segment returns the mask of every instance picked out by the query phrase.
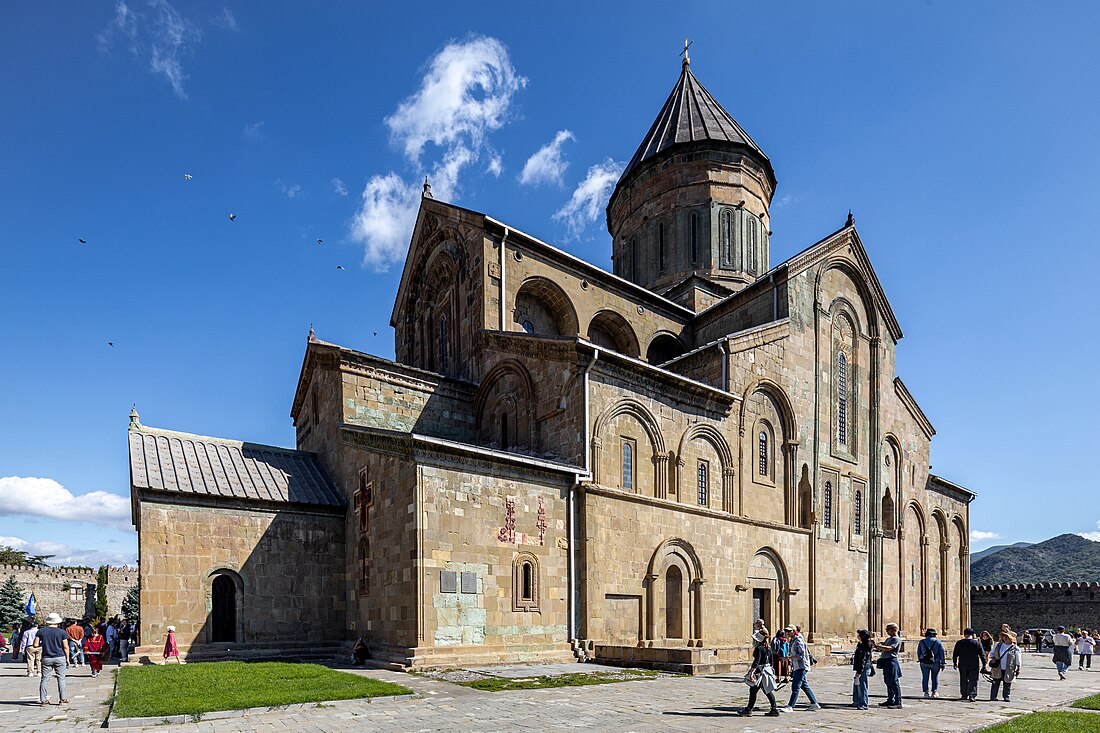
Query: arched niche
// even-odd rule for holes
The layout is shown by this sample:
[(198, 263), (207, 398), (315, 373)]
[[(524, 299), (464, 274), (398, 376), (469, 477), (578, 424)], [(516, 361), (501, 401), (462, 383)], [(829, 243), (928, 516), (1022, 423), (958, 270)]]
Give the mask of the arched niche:
[(646, 352), (646, 362), (658, 366), (686, 353), (686, 349), (681, 341), (675, 336), (669, 333), (659, 333), (651, 340)]
[(513, 312), (513, 319), (516, 329), (535, 335), (550, 336), (577, 336), (579, 332), (578, 321), (575, 308), (568, 296), (562, 288), (547, 278), (539, 277), (532, 277), (523, 282), (516, 294)]
[(750, 591), (752, 605), (751, 620), (763, 619), (768, 629), (773, 632), (787, 624), (789, 617), (789, 582), (785, 565), (776, 551), (768, 546), (757, 551), (748, 566), (746, 584)]
[(646, 603), (643, 643), (651, 647), (655, 643), (673, 646), (701, 646), (703, 633), (702, 566), (692, 545), (681, 538), (673, 538), (660, 543), (651, 557), (645, 579)]
[(208, 618), (206, 626), (206, 642), (211, 643), (240, 643), (246, 641), (244, 637), (244, 601), (245, 585), (241, 576), (236, 570), (225, 567), (218, 567), (207, 572), (204, 579), (204, 585)]
[(602, 310), (595, 315), (588, 326), (588, 340), (600, 346), (634, 358), (639, 357), (639, 346), (637, 337), (633, 329), (625, 318), (619, 313), (609, 310)]

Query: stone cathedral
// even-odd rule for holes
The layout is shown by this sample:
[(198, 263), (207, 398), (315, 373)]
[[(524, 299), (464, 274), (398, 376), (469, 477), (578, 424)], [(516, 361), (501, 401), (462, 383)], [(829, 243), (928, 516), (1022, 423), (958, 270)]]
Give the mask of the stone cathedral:
[(763, 618), (772, 630), (796, 622), (819, 651), (852, 644), (856, 629), (897, 621), (910, 639), (931, 625), (950, 637), (968, 624), (968, 490), (928, 471), (933, 426), (895, 371), (895, 352), (902, 333), (852, 219), (780, 264), (772, 264), (770, 205), (777, 181), (770, 159), (695, 77), (686, 59), (679, 78), (613, 191), (606, 211), (615, 271), (605, 271), (488, 215), (423, 196), (393, 310), (396, 362), (309, 336), (292, 410), (295, 450), (145, 427), (134, 412), (129, 433), (134, 521), (139, 531), (143, 637), (154, 647), (173, 623), (184, 651), (286, 649), (308, 638), (314, 646), (364, 637), (376, 662), (411, 667), (583, 658), (696, 672), (722, 671), (747, 659), (753, 619)]

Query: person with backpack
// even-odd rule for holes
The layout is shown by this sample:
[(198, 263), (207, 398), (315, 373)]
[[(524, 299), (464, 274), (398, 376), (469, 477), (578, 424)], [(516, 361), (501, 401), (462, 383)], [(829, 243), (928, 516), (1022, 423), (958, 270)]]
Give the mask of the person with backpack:
[(790, 638), (790, 656), (792, 672), (791, 679), (792, 690), (789, 702), (785, 707), (781, 708), (781, 712), (792, 712), (797, 703), (800, 691), (805, 691), (810, 702), (807, 711), (817, 711), (822, 709), (806, 679), (811, 666), (816, 662), (810, 653), (803, 637), (794, 626), (787, 626), (784, 630)]
[(1001, 631), (1000, 641), (994, 645), (989, 658), (990, 676), (992, 681), (990, 701), (996, 701), (999, 688), (1003, 687), (1003, 702), (1010, 702), (1011, 685), (1014, 679), (1019, 675), (1021, 668), (1021, 652), (1016, 643), (1016, 636), (1010, 631)]
[(1066, 672), (1069, 668), (1072, 662), (1073, 639), (1069, 634), (1065, 633), (1065, 626), (1059, 625), (1056, 630), (1057, 632), (1053, 637), (1053, 660), (1057, 669), (1060, 680), (1066, 680)]
[(785, 637), (785, 632), (781, 630), (776, 633), (771, 643), (771, 659), (777, 681), (783, 682), (788, 681), (789, 676), (788, 665), (789, 645)]
[[(919, 661), (922, 674), (922, 689), (925, 698), (938, 698), (938, 680), (940, 672), (944, 670), (946, 665), (945, 652), (942, 644), (936, 637), (937, 633), (935, 629), (928, 627), (923, 638), (917, 645), (917, 657)], [(931, 686), (928, 684), (931, 679)]]

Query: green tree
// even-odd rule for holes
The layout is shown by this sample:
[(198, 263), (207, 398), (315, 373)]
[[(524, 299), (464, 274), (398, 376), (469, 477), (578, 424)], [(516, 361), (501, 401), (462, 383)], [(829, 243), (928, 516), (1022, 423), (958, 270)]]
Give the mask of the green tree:
[(0, 627), (9, 628), (11, 624), (21, 620), (25, 617), (25, 605), (26, 599), (24, 590), (12, 574), (0, 587)]
[(46, 567), (46, 561), (54, 555), (30, 555), (25, 551), (16, 549), (10, 546), (4, 545), (0, 545), (0, 565), (24, 565), (34, 567)]
[(140, 608), (140, 594), (139, 585), (134, 585), (128, 591), (123, 601), (121, 611), (123, 617), (135, 621), (139, 620)]
[(97, 573), (97, 579), (95, 609), (96, 616), (101, 619), (108, 619), (108, 606), (107, 589), (108, 573), (107, 566), (100, 566)]

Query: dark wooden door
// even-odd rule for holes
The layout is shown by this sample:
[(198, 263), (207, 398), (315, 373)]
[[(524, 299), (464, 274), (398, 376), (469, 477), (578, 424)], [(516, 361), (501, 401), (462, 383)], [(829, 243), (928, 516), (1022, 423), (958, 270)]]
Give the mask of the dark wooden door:
[(232, 580), (223, 574), (214, 578), (212, 586), (211, 637), (211, 642), (236, 642), (236, 589)]
[(755, 588), (753, 591), (753, 622), (759, 619), (763, 619), (765, 625), (769, 630), (774, 632), (770, 615), (771, 608), (770, 603), (770, 590)]

